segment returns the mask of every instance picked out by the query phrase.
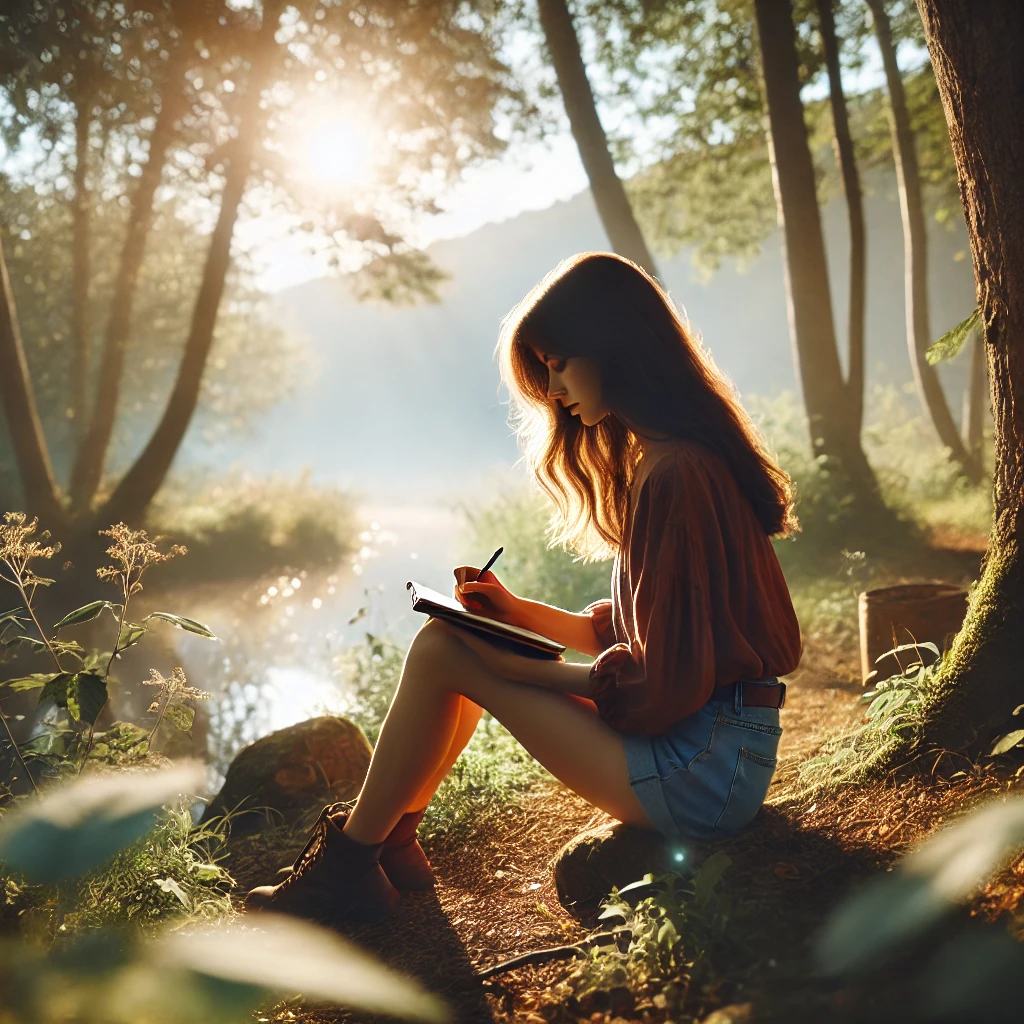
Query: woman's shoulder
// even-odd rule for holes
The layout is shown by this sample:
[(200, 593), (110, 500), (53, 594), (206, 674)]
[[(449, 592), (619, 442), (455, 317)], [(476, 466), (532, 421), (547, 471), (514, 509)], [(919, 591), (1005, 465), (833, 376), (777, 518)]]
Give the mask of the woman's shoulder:
[(722, 458), (698, 442), (680, 439), (674, 439), (663, 444), (654, 454), (641, 487), (652, 493), (667, 496), (677, 493), (685, 494), (687, 489), (697, 486), (706, 486), (713, 480), (720, 479), (723, 475), (731, 477), (727, 466)]

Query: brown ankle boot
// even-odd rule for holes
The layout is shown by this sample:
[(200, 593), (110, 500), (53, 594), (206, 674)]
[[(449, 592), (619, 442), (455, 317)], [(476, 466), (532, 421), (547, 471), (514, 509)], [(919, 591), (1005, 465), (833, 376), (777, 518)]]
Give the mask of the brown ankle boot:
[(398, 890), (427, 890), (433, 887), (435, 879), (429, 862), (416, 836), (416, 830), (425, 812), (425, 808), (420, 811), (405, 813), (384, 841), (380, 855), (380, 864), (391, 884)]
[(313, 827), (308, 842), (295, 861), (291, 873), (276, 885), (259, 886), (250, 891), (245, 898), (245, 909), (276, 911), (329, 924), (342, 921), (377, 922), (392, 912), (400, 897), (380, 867), (378, 859), (383, 844), (363, 845), (351, 839), (341, 831), (347, 818), (348, 805), (339, 803), (325, 806)]

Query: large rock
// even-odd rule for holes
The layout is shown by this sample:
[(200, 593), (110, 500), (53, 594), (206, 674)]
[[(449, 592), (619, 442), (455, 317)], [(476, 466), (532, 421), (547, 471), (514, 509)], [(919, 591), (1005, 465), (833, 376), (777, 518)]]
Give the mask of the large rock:
[(241, 808), (233, 817), (233, 828), (248, 830), (266, 825), (293, 824), (311, 809), (334, 801), (352, 799), (358, 794), (370, 762), (372, 748), (360, 728), (346, 719), (338, 716), (322, 716), (271, 733), (240, 750), (229, 767), (223, 788), (205, 810), (202, 821)]
[(597, 908), (601, 900), (609, 895), (613, 887), (620, 888), (639, 880), (650, 871), (656, 877), (669, 871), (671, 855), (667, 839), (657, 833), (617, 823), (611, 823), (583, 831), (565, 844), (551, 862), (560, 903), (573, 913), (586, 914)]

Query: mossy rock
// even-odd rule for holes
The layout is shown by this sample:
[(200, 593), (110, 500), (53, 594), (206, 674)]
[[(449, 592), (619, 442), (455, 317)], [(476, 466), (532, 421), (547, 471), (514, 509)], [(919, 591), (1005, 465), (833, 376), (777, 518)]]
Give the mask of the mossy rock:
[(570, 839), (553, 858), (552, 869), (560, 903), (576, 915), (590, 914), (608, 896), (613, 888), (621, 888), (640, 879), (649, 872), (656, 877), (670, 870), (670, 854), (668, 841), (661, 834), (613, 822), (587, 830)]
[(248, 831), (270, 825), (293, 824), (312, 808), (336, 801), (352, 799), (358, 794), (370, 763), (372, 748), (359, 726), (342, 717), (323, 715), (271, 733), (240, 750), (229, 767), (223, 788), (205, 809), (203, 822), (232, 811), (232, 829)]

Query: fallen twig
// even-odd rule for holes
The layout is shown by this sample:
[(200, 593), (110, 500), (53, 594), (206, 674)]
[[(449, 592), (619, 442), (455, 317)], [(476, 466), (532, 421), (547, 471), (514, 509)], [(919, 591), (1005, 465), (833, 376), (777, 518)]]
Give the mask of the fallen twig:
[(591, 948), (617, 943), (619, 939), (632, 939), (632, 931), (623, 928), (596, 934), (575, 944), (554, 947), (528, 952), (477, 972), (476, 979), (486, 979), (523, 966), (541, 964), (560, 959), (580, 958), (586, 955)]

